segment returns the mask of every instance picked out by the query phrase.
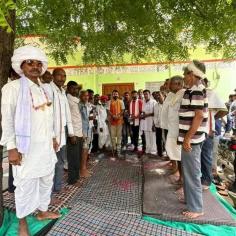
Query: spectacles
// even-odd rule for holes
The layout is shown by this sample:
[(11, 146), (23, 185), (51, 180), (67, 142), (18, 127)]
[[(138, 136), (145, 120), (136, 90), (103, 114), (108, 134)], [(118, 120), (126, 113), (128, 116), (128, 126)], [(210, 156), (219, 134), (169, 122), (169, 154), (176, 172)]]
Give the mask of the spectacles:
[(40, 61), (34, 60), (28, 59), (30, 60), (26, 60), (22, 62), (22, 66), (25, 62), (28, 66), (31, 66), (36, 65), (38, 67), (42, 67), (43, 65), (44, 64)]

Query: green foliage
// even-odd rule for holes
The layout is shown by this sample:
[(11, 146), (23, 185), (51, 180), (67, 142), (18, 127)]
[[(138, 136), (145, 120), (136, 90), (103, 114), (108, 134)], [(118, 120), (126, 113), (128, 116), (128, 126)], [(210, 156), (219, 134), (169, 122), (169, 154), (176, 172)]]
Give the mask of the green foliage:
[(17, 35), (34, 34), (45, 35), (42, 39), (46, 44), (51, 56), (59, 62), (65, 62), (67, 54), (73, 54), (77, 48), (79, 41), (84, 50), (84, 55), (83, 59), (85, 63), (103, 63), (122, 62), (124, 55), (128, 53), (132, 55), (132, 60), (136, 62), (143, 59), (149, 60), (154, 58), (158, 60), (169, 60), (184, 59), (188, 58), (189, 49), (194, 48), (200, 44), (203, 44), (209, 52), (217, 52), (224, 55), (224, 57), (236, 57), (236, 19), (235, 0), (213, 0), (209, 1), (203, 0), (140, 0), (136, 1), (132, 0), (17, 0)]
[(8, 24), (9, 12), (10, 11), (15, 9), (15, 4), (13, 0), (0, 0), (0, 28), (5, 28), (8, 33), (12, 32), (12, 29), (9, 23)]

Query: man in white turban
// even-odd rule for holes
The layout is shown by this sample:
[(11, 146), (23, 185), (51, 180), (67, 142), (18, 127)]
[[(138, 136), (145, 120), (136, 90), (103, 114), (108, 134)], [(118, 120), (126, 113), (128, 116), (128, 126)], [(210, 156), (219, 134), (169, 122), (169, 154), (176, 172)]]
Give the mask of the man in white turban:
[(1, 106), (2, 118), (2, 136), (0, 144), (7, 147), (8, 153), (9, 163), (13, 165), (14, 186), (16, 186), (15, 193), (16, 214), (19, 219), (19, 236), (29, 235), (26, 216), (32, 213), (36, 210), (40, 210), (37, 216), (38, 220), (55, 219), (61, 216), (57, 213), (49, 212), (48, 207), (50, 201), (56, 158), (55, 151), (57, 144), (54, 138), (53, 125), (53, 109), (52, 104), (47, 94), (41, 84), (39, 78), (47, 69), (47, 57), (41, 49), (30, 46), (24, 46), (15, 50), (12, 59), (12, 68), (22, 77), (18, 80), (15, 80), (5, 85), (2, 90), (2, 102)]

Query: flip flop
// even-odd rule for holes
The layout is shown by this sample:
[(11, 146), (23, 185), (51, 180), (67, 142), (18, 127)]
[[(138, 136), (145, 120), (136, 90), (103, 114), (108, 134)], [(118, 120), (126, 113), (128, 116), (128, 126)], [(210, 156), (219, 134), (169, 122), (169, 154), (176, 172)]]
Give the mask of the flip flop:
[(217, 192), (222, 196), (228, 196), (228, 192), (226, 191), (221, 190)]
[(229, 196), (232, 200), (235, 208), (236, 208), (236, 193), (229, 191), (228, 190), (228, 194)]
[(227, 187), (220, 185), (216, 185), (216, 189), (220, 191), (222, 190), (223, 192), (226, 188)]

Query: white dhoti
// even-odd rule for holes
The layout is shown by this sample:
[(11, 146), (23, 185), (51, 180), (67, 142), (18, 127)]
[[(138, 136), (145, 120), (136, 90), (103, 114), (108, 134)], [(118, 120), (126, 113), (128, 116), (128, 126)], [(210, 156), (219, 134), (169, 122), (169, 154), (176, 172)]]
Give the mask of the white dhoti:
[(177, 142), (177, 138), (174, 138), (170, 137), (167, 135), (166, 145), (165, 146), (167, 154), (170, 159), (170, 160), (181, 161), (181, 145), (178, 145)]
[(144, 131), (145, 135), (146, 143), (146, 152), (147, 154), (151, 154), (155, 155), (157, 153), (156, 138), (156, 133), (152, 131)]
[(46, 176), (37, 178), (28, 179), (14, 178), (14, 184), (16, 187), (15, 191), (16, 213), (17, 217), (21, 219), (27, 216), (36, 210), (45, 211), (47, 211), (50, 203), (51, 197), (52, 185), (53, 187), (54, 170), (52, 173)]
[[(99, 140), (99, 147), (101, 150), (104, 146), (104, 144), (106, 148), (107, 147), (111, 146), (111, 141), (109, 133), (108, 126), (107, 127), (106, 122), (103, 126), (103, 127), (98, 128)], [(103, 132), (100, 131), (100, 128), (104, 129), (103, 130)]]
[[(16, 186), (15, 192), (16, 212), (18, 218), (23, 218), (38, 209), (42, 211), (46, 211), (50, 202), (55, 166), (57, 160), (55, 152), (53, 148), (54, 126), (53, 119), (53, 107), (46, 91), (38, 79), (38, 84), (23, 76), (18, 80), (13, 81), (4, 86), (2, 90), (2, 103), (1, 107), (2, 113), (2, 131), (1, 145), (7, 146), (7, 150), (11, 150), (17, 148), (22, 155), (21, 166), (13, 166), (14, 185)], [(16, 50), (12, 59), (12, 65), (19, 75), (24, 75), (21, 69), (21, 65), (24, 60), (30, 59), (34, 59), (42, 62), (43, 66), (42, 74), (47, 70), (47, 59), (44, 53), (39, 49), (27, 46)]]

